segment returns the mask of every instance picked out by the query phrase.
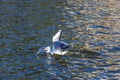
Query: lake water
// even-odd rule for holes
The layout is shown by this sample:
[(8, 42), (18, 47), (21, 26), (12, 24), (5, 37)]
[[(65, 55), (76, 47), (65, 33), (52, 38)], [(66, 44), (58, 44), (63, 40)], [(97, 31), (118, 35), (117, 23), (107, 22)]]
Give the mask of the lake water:
[[(120, 5), (120, 0), (20, 0), (22, 1), (16, 0), (1, 0), (0, 5), (0, 80), (39, 80), (120, 80)], [(53, 35), (60, 29), (64, 30), (63, 31), (62, 40), (70, 44), (71, 47), (66, 55), (60, 56), (56, 55), (48, 56), (41, 56), (43, 55), (35, 56), (39, 48), (52, 44), (51, 40)]]

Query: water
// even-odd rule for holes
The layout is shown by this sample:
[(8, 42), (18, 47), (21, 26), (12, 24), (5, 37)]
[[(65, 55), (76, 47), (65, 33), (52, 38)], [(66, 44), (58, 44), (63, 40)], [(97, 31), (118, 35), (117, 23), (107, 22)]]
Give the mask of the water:
[[(99, 79), (108, 80), (119, 80), (120, 78), (120, 23), (120, 5), (119, 7), (120, 1), (118, 0), (105, 0), (107, 1), (101, 0), (72, 0), (68, 1), (64, 0), (31, 0), (27, 1), (7, 0), (2, 0), (0, 3), (0, 79), (3, 80), (23, 79), (44, 80), (101, 80)], [(40, 47), (46, 46), (52, 44), (51, 40), (52, 36), (60, 29), (63, 29), (63, 33), (62, 37), (65, 42), (70, 43), (71, 47), (69, 53), (63, 56), (54, 55), (52, 56), (36, 56), (36, 53)]]

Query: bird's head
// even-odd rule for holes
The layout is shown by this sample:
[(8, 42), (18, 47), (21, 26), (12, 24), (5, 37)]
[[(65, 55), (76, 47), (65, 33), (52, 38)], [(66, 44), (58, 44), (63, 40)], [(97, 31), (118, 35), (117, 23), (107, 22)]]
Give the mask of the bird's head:
[(51, 48), (52, 47), (48, 46), (43, 49), (46, 53), (50, 53), (51, 52)]

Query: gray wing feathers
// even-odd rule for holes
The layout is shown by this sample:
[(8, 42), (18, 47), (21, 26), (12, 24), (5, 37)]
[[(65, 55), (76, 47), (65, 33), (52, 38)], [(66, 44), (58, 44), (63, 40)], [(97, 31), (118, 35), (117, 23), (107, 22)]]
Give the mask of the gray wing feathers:
[(62, 49), (66, 49), (70, 47), (70, 45), (66, 43), (61, 41), (58, 41), (53, 43), (53, 46), (56, 50), (58, 48)]

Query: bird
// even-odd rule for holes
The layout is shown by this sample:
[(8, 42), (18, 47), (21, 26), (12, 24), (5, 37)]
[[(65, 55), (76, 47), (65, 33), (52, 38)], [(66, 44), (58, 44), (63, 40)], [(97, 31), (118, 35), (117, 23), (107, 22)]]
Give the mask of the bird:
[(55, 54), (59, 55), (63, 55), (67, 53), (68, 51), (67, 50), (70, 46), (68, 43), (61, 41), (62, 29), (61, 29), (53, 36), (52, 41), (52, 46), (43, 47), (38, 50), (37, 54), (41, 54), (39, 53), (44, 54), (49, 54), (54, 55)]

